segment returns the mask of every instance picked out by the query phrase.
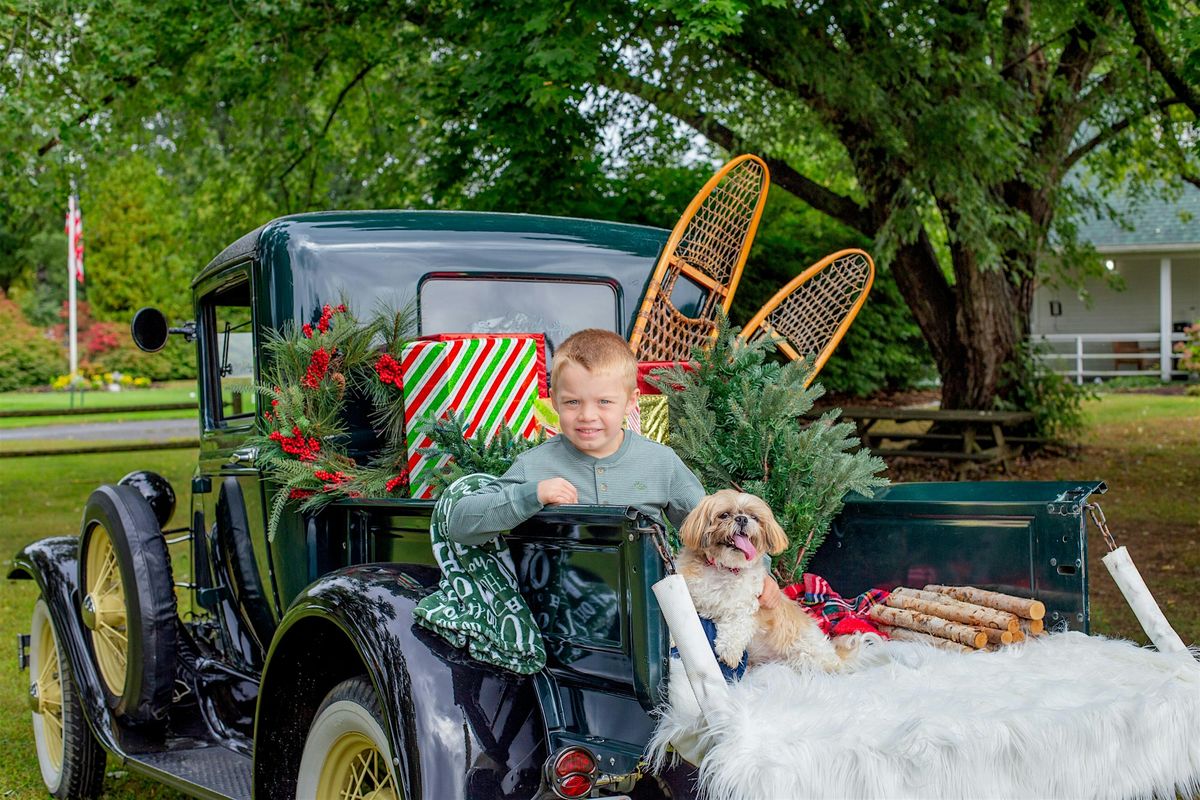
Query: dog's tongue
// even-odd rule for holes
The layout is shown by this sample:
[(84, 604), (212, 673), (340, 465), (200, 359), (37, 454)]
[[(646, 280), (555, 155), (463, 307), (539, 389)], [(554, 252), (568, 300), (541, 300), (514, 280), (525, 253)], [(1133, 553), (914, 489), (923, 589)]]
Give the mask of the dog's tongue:
[(752, 545), (747, 537), (741, 534), (737, 534), (733, 537), (732, 544), (744, 553), (746, 560), (752, 560), (757, 557), (757, 552), (754, 546)]

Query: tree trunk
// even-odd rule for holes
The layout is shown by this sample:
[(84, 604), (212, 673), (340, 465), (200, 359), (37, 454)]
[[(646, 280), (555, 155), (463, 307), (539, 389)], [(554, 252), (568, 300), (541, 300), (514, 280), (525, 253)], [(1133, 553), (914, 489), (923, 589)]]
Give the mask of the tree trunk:
[(935, 252), (923, 232), (916, 243), (899, 247), (892, 267), (896, 282), (930, 348), (942, 382), (942, 407), (948, 409), (992, 409), (1004, 376), (1003, 367), (1015, 358), (1017, 343), (1027, 333), (1032, 283), (1027, 281), (1015, 287), (1004, 271), (997, 269), (984, 270), (978, 265), (974, 253), (960, 246), (952, 248), (956, 285), (950, 287), (941, 271)]

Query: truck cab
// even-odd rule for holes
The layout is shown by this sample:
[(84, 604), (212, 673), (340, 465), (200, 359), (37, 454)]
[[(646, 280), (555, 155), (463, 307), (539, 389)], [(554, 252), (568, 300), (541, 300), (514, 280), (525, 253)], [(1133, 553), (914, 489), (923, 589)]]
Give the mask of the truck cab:
[[(263, 378), (269, 337), (317, 318), (324, 304), (343, 302), (361, 310), (415, 304), (419, 333), (544, 333), (550, 359), (558, 343), (583, 327), (607, 328), (628, 337), (668, 234), (665, 230), (603, 222), (507, 214), (378, 211), (308, 214), (278, 219), (238, 239), (198, 272), (193, 284), (195, 321), (181, 329), (196, 342), (200, 446), (183, 537), (192, 574), (174, 576), (160, 507), (168, 491), (149, 478), (101, 487), (86, 501), (81, 532), (34, 542), (18, 553), (11, 577), (35, 579), (43, 596), (34, 619), (34, 668), (53, 661), (70, 697), (55, 724), (80, 733), (62, 740), (46, 784), (56, 796), (89, 796), (99, 790), (106, 751), (139, 771), (200, 798), (324, 797), (338, 774), (358, 770), (358, 798), (513, 798), (601, 796), (683, 797), (691, 790), (678, 776), (648, 774), (641, 760), (664, 690), (669, 639), (650, 586), (665, 575), (662, 528), (624, 508), (574, 506), (547, 509), (507, 535), (523, 594), (543, 629), (549, 664), (534, 676), (520, 676), (476, 662), (413, 622), (412, 609), (440, 578), (429, 543), (430, 500), (389, 498), (338, 502), (313, 515), (287, 511), (271, 538), (266, 516), (279, 488), (261, 475), (252, 443), (264, 411), (248, 388)], [(1058, 627), (1088, 629), (1085, 501), (1102, 483), (896, 484), (870, 499), (851, 496), (812, 568), (846, 593), (922, 579), (1038, 594)], [(348, 431), (351, 453), (365, 455), (379, 444), (363, 413)], [(686, 315), (703, 293), (683, 278), (671, 300)], [(35, 729), (54, 712), (34, 699)]]

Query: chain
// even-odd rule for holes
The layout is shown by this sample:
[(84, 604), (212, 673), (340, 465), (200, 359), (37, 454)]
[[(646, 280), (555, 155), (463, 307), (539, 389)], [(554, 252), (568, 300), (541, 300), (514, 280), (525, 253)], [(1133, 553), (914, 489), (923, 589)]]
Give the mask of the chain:
[(1094, 503), (1085, 504), (1095, 525), (1101, 533), (1110, 552), (1115, 550), (1117, 547), (1115, 540), (1108, 527), (1105, 515), (1099, 505)]
[(663, 563), (666, 574), (671, 575), (676, 573), (674, 559), (666, 540), (665, 532), (662, 526), (652, 523), (648, 526), (638, 523), (637, 530), (642, 533), (648, 534), (656, 549), (659, 556)]

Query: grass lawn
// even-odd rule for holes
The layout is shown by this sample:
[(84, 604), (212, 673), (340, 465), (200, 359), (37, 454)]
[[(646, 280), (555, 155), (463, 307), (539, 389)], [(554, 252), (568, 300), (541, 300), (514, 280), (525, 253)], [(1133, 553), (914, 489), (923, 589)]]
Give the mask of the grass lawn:
[[(1127, 544), (1134, 560), (1174, 626), (1187, 643), (1200, 642), (1200, 500), (1196, 495), (1196, 479), (1200, 474), (1200, 398), (1112, 394), (1088, 404), (1089, 427), (1078, 453), (1023, 461), (1013, 475), (981, 473), (975, 479), (1072, 480), (1104, 479), (1111, 489), (1101, 500), (1117, 542)], [(0, 560), (7, 561), (22, 544), (44, 536), (76, 533), (85, 497), (98, 483), (115, 480), (135, 468), (155, 469), (169, 479), (180, 496), (174, 525), (187, 518), (189, 478), (195, 462), (194, 450), (178, 450), (90, 456), (66, 456), (0, 460)], [(13, 658), (0, 661), (0, 798), (44, 798), (25, 701), (29, 675), (17, 671)], [(1093, 632), (1146, 641), (1099, 559), (1104, 549), (1099, 535), (1093, 535), (1089, 561)], [(17, 633), (27, 632), (36, 590), (32, 582), (0, 581), (0, 653), (8, 652)], [(110, 761), (106, 797), (123, 800), (182, 797), (151, 782), (126, 772)], [(891, 472), (894, 480), (938, 478), (935, 468), (896, 465)], [(177, 575), (191, 574), (177, 553)]]
[[(197, 457), (194, 449), (99, 455), (0, 460), (0, 566), (6, 575), (13, 555), (24, 543), (50, 535), (77, 535), (82, 507), (90, 491), (102, 482), (114, 482), (135, 468), (157, 471), (169, 480), (177, 492), (177, 510), (172, 526), (188, 519), (190, 479)], [(0, 580), (0, 639), (8, 656), (0, 660), (0, 798), (47, 798), (37, 764), (29, 715), (25, 702), (30, 676), (16, 669), (14, 642), (18, 633), (27, 633), (37, 590), (33, 582)], [(153, 798), (179, 798), (183, 795), (129, 772), (110, 757), (105, 797), (115, 800), (149, 800)], [(176, 563), (176, 569), (187, 570), (186, 563)]]
[(66, 392), (42, 392), (16, 391), (0, 393), (0, 411), (34, 411), (61, 410), (70, 414), (32, 417), (0, 417), (0, 429), (56, 424), (74, 424), (88, 422), (116, 422), (129, 420), (191, 418), (197, 416), (194, 409), (156, 411), (143, 412), (137, 409), (150, 405), (174, 403), (187, 403), (194, 406), (196, 402), (196, 385), (194, 380), (165, 382), (146, 389), (129, 389), (118, 392), (93, 391), (74, 395), (74, 409), (103, 408), (122, 408), (128, 412), (97, 414), (71, 412), (71, 394)]
[[(196, 402), (196, 382), (192, 380), (162, 382), (146, 389), (128, 389), (118, 392), (92, 391), (74, 394), (75, 408), (104, 407), (135, 407), (153, 404), (180, 402)], [(46, 410), (50, 409), (68, 411), (71, 407), (71, 396), (70, 392), (48, 391), (43, 392), (23, 391), (0, 392), (0, 410), (7, 411)]]

